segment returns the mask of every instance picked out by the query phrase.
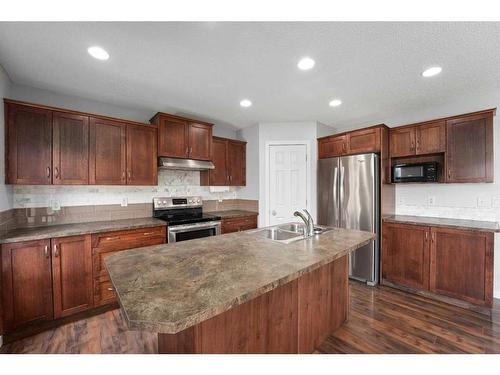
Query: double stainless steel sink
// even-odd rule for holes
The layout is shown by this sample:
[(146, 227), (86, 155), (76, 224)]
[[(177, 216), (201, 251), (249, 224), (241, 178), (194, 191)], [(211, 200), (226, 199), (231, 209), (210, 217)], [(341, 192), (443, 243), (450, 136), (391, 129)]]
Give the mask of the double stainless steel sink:
[[(308, 238), (303, 236), (306, 231), (306, 225), (299, 223), (287, 223), (271, 227), (251, 231), (247, 232), (256, 236), (265, 238), (281, 243), (287, 244), (295, 241), (302, 240)], [(314, 226), (314, 235), (320, 235), (333, 229), (333, 227), (318, 226)]]

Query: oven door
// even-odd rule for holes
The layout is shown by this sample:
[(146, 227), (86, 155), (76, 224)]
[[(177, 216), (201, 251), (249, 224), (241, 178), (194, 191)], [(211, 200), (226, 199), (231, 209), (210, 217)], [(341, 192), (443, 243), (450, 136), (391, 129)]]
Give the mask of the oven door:
[(172, 226), (168, 226), (168, 243), (171, 243), (200, 238), (218, 235), (220, 234), (221, 226), (221, 221), (212, 221), (210, 222)]

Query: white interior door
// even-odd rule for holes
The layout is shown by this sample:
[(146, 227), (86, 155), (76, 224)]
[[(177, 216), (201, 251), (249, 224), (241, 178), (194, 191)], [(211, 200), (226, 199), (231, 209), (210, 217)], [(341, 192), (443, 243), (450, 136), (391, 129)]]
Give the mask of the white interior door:
[(307, 200), (307, 146), (303, 144), (301, 145), (270, 145), (269, 164), (269, 179), (270, 183), (269, 188), (269, 225), (274, 225), (298, 220), (298, 218), (293, 216), (294, 211), (306, 208)]

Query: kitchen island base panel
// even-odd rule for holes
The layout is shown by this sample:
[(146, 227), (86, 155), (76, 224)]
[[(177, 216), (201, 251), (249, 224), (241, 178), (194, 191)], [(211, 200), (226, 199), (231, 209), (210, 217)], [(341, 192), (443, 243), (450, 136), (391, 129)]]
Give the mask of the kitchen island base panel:
[(347, 320), (348, 308), (348, 256), (343, 257), (329, 263), (267, 293), (176, 334), (158, 334), (158, 353), (172, 354), (273, 353), (312, 353), (319, 344), (325, 340), (327, 336), (338, 328)]

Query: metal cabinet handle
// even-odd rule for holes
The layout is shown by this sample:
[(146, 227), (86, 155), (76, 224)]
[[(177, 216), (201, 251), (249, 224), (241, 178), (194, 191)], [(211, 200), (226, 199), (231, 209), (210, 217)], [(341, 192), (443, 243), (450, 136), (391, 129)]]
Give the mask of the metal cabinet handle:
[(451, 169), (448, 169), (448, 178), (451, 178)]
[(132, 177), (131, 172), (132, 171), (128, 170), (128, 178), (130, 181)]
[(142, 234), (145, 236), (151, 235), (156, 233), (154, 232), (146, 232)]
[(58, 257), (59, 255), (58, 247), (56, 243), (54, 246), (54, 257)]
[(47, 178), (50, 178), (51, 174), (51, 169), (48, 165), (46, 169), (47, 174)]
[(115, 236), (113, 237), (106, 237), (105, 240), (109, 241), (113, 240), (117, 240), (121, 238), (119, 236)]
[(48, 245), (45, 245), (44, 250), (44, 254), (46, 258), (49, 258), (49, 252)]
[(108, 287), (107, 290), (110, 291), (114, 291), (114, 288), (112, 287)]
[(432, 235), (432, 242), (435, 242), (435, 232), (433, 232)]
[(57, 178), (59, 178), (59, 168), (57, 167), (55, 167), (54, 173), (54, 177)]
[(185, 155), (186, 154), (188, 157), (189, 153), (189, 147), (186, 147)]
[(125, 180), (126, 178), (126, 174), (125, 170), (123, 171), (122, 172), (122, 180)]
[(428, 238), (428, 233), (426, 230), (425, 235), (425, 239), (427, 242)]
[(189, 154), (190, 156), (192, 153), (192, 147), (190, 147)]

